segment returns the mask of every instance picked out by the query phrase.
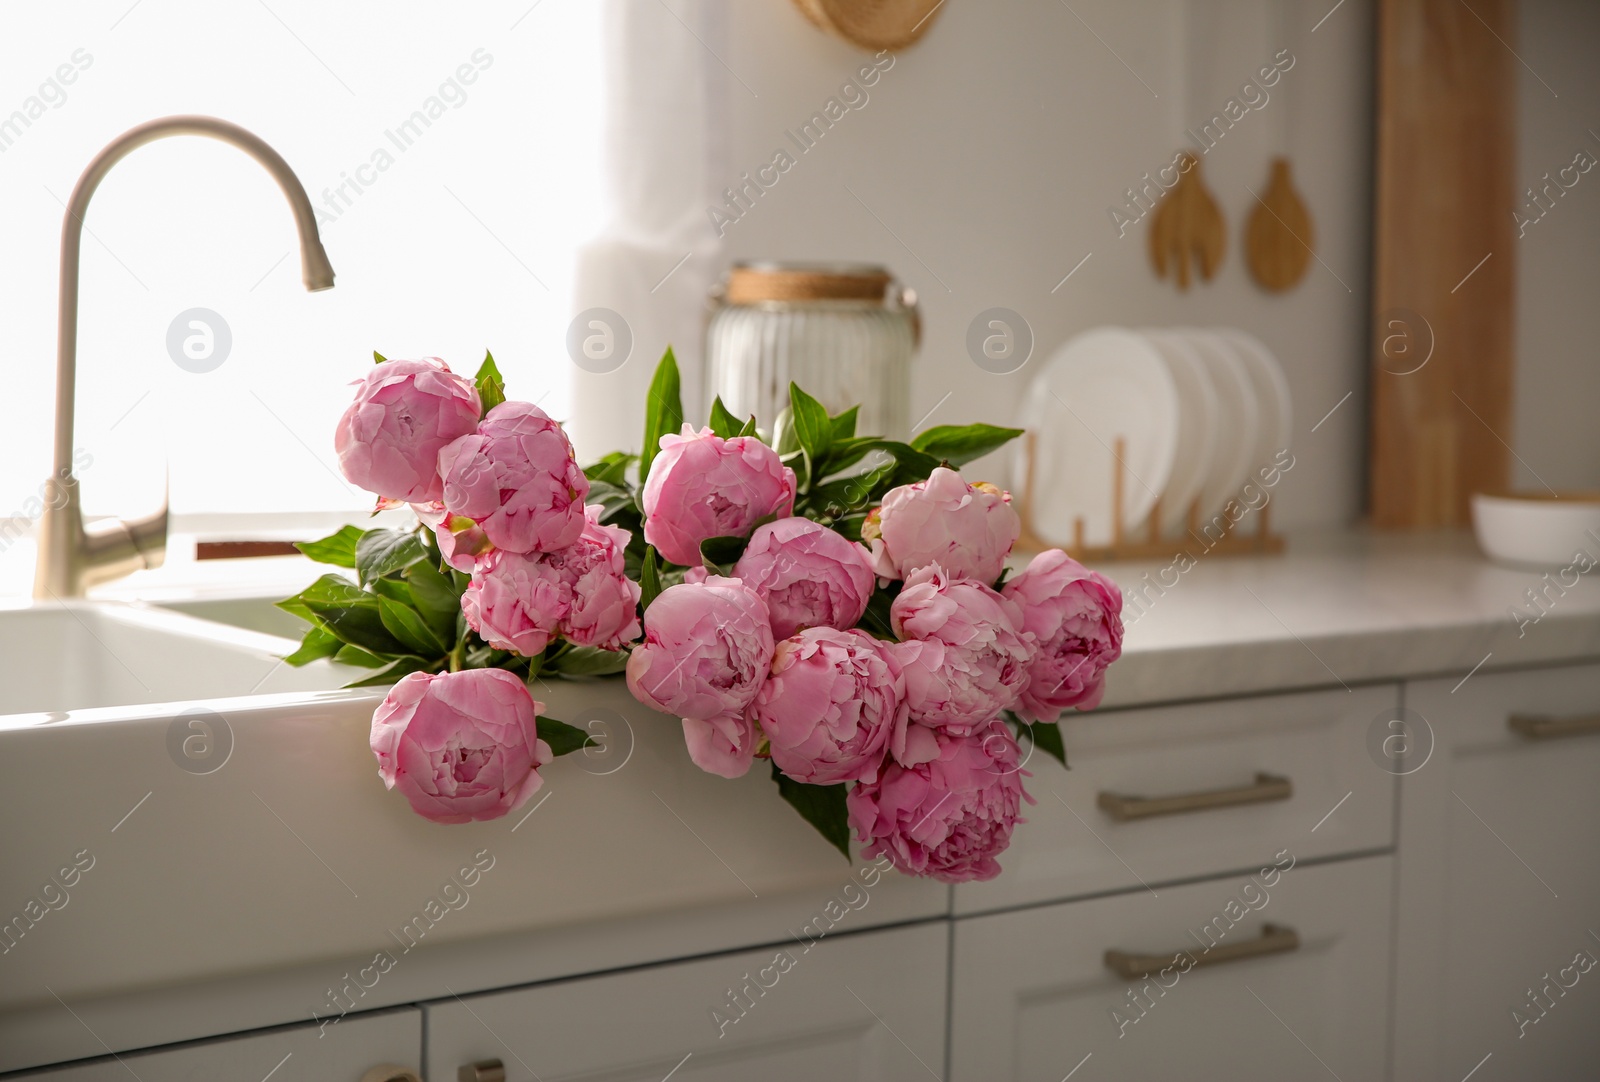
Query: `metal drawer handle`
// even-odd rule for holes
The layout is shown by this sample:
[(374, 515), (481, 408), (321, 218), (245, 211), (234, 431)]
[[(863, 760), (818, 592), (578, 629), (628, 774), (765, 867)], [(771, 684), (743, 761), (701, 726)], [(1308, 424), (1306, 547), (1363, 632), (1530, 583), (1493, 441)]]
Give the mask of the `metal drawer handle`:
[(1141, 954), (1114, 949), (1107, 950), (1104, 955), (1104, 965), (1125, 979), (1138, 980), (1174, 965), (1174, 959), (1186, 955), (1194, 961), (1190, 968), (1212, 965), (1297, 950), (1301, 946), (1298, 934), (1292, 928), (1266, 923), (1259, 938), (1214, 947), (1199, 954), (1187, 948), (1160, 955)]
[(1207, 791), (1156, 798), (1133, 796), (1101, 791), (1097, 798), (1097, 805), (1115, 820), (1126, 821), (1164, 815), (1193, 812), (1217, 808), (1290, 799), (1293, 789), (1289, 778), (1258, 772), (1252, 785), (1239, 788)]
[(502, 1061), (498, 1059), (489, 1059), (459, 1066), (457, 1074), (458, 1082), (505, 1082), (505, 1071)]
[(1562, 718), (1521, 715), (1510, 715), (1507, 725), (1527, 738), (1540, 740), (1581, 735), (1600, 732), (1600, 714)]

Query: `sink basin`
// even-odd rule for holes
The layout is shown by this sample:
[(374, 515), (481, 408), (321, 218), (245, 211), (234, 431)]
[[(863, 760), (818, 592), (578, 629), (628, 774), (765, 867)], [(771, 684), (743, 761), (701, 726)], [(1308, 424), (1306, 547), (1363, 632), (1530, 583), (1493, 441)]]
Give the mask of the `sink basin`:
[(304, 621), (276, 607), (275, 601), (296, 591), (284, 590), (269, 596), (253, 597), (210, 597), (152, 602), (158, 607), (188, 614), (202, 619), (292, 640), (298, 642), (308, 627)]
[[(279, 662), (293, 642), (151, 606), (93, 601), (0, 609), (0, 823), (6, 826), (0, 880), (0, 1072), (326, 1015), (329, 991), (385, 950), (404, 960), (364, 996), (361, 1010), (431, 999), (450, 987), (461, 992), (724, 949), (728, 938), (763, 943), (811, 919), (855, 873), (775, 794), (765, 769), (730, 782), (695, 768), (684, 750), (681, 722), (640, 706), (620, 678), (537, 681), (533, 690), (547, 715), (586, 728), (601, 745), (549, 763), (540, 795), (504, 819), (450, 826), (427, 822), (380, 782), (370, 746), (371, 719), (385, 688), (334, 690), (361, 671), (320, 661), (297, 670)], [(949, 907), (943, 884), (889, 877), (872, 890), (875, 922), (915, 919)], [(435, 898), (455, 899), (454, 870), (493, 857), (493, 870), (439, 921)], [(397, 944), (393, 930), (419, 920), (436, 922), (419, 951)], [(77, 862), (86, 871), (60, 890), (54, 883)], [(231, 611), (241, 617), (266, 601), (246, 599)]]
[(18, 719), (15, 715), (63, 715), (66, 711), (336, 688), (357, 671), (321, 662), (299, 670), (280, 662), (283, 655), (295, 649), (295, 641), (159, 609), (100, 602), (67, 602), (0, 609), (0, 673), (5, 677), (0, 699), (0, 729), (15, 723), (38, 723), (38, 718)]

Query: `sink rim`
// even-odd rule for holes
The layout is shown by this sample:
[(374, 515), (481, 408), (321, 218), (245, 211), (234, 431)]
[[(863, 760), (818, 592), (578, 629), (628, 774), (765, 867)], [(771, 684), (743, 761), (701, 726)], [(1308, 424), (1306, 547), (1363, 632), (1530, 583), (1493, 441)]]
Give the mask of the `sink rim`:
[[(199, 617), (148, 602), (101, 599), (4, 599), (0, 601), (0, 622), (31, 612), (71, 614), (92, 637), (95, 630), (77, 614), (88, 613), (148, 631), (225, 648), (258, 660), (279, 663), (300, 644), (292, 640)], [(223, 711), (270, 710), (293, 705), (322, 705), (381, 699), (388, 688), (370, 688), (252, 693), (222, 697), (210, 696), (146, 703), (57, 710), (0, 713), (0, 733), (34, 729), (41, 726), (90, 725), (161, 718), (195, 705)]]

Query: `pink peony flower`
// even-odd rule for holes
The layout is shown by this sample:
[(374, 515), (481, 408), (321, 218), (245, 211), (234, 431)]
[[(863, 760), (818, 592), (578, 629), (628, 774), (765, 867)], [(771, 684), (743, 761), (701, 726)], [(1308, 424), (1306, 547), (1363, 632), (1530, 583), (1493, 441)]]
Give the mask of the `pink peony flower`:
[(684, 719), (684, 729), (692, 760), (704, 770), (732, 778), (747, 772), (755, 750), (755, 735), (746, 711), (769, 672), (775, 647), (766, 605), (757, 594), (736, 579), (710, 575), (704, 582), (678, 584), (662, 592), (644, 614), (645, 641), (633, 650), (626, 668), (628, 687), (640, 702)]
[(465, 572), (473, 572), (480, 557), (494, 550), (479, 524), (462, 516), (452, 517), (446, 512), (442, 500), (428, 503), (414, 503), (410, 505), (421, 523), (433, 532), (443, 558), (449, 566)]
[(560, 632), (573, 644), (615, 650), (637, 638), (640, 632), (637, 610), (642, 588), (626, 576), (624, 555), (631, 533), (621, 527), (600, 525), (601, 505), (591, 505), (586, 508), (586, 521), (578, 540), (567, 548), (544, 558), (558, 565), (564, 578), (571, 586), (571, 606), (560, 622)]
[(571, 544), (584, 529), (583, 501), (589, 490), (588, 481), (575, 462), (573, 448), (559, 425), (531, 403), (506, 401), (490, 410), (473, 434), (461, 437), (439, 451), (438, 462), (443, 481), (443, 502), (455, 528), (457, 517), (478, 522), (491, 545), (515, 553), (551, 552)]
[(755, 437), (720, 438), (703, 428), (697, 435), (687, 423), (681, 435), (663, 435), (642, 491), (645, 539), (672, 563), (688, 566), (702, 564), (700, 544), (705, 539), (723, 536), (747, 536), (756, 522), (769, 516), (786, 517), (792, 513), (796, 484), (794, 471), (782, 465), (776, 452)]
[(911, 573), (891, 607), (891, 624), (896, 635), (904, 640), (901, 657), (911, 720), (959, 736), (1014, 706), (1028, 680), (1028, 667), (1034, 655), (1032, 636), (1021, 630), (1022, 614), (1015, 604), (977, 580), (951, 578), (936, 563)]
[(441, 499), (442, 487), (438, 465), (438, 453), (453, 441), (474, 431), (479, 421), (480, 398), (472, 381), (452, 373), (441, 359), (429, 358), (417, 360), (392, 360), (376, 365), (359, 381), (355, 399), (336, 424), (335, 447), (343, 474), (353, 483), (388, 500), (424, 502)]
[(577, 645), (616, 650), (639, 634), (637, 608), (641, 588), (626, 577), (624, 559), (629, 531), (599, 524), (600, 505), (587, 507), (584, 531), (573, 544), (556, 552), (530, 555), (494, 550), (478, 561), (471, 580), (462, 596), (462, 609), (469, 625), (492, 645), (531, 657), (543, 650), (558, 632)]
[(418, 814), (436, 823), (460, 823), (496, 819), (519, 807), (543, 785), (538, 769), (553, 759), (550, 747), (537, 736), (536, 717), (542, 709), (518, 678), (501, 669), (474, 669), (434, 675), (413, 673), (396, 682), (373, 715), (370, 743), (386, 788), (398, 788)]
[(1010, 495), (987, 483), (968, 485), (954, 469), (935, 468), (927, 481), (891, 489), (863, 528), (863, 539), (870, 543), (876, 574), (885, 579), (898, 579), (936, 562), (953, 577), (974, 578), (988, 585), (997, 581), (1006, 557), (1020, 533), (1020, 518), (1010, 506)]
[(746, 713), (738, 713), (705, 720), (684, 717), (681, 722), (690, 759), (703, 770), (727, 778), (737, 778), (747, 773), (752, 763), (757, 738), (754, 725)]
[(1001, 593), (1022, 608), (1022, 628), (1035, 637), (1037, 651), (1017, 708), (1020, 715), (1033, 721), (1054, 722), (1066, 708), (1091, 709), (1099, 704), (1104, 692), (1105, 669), (1120, 656), (1123, 633), (1121, 592), (1109, 578), (1089, 570), (1057, 548), (1036, 555), (1026, 570), (1006, 583)]
[(843, 630), (854, 627), (862, 618), (876, 583), (867, 550), (830, 529), (806, 518), (788, 517), (758, 527), (734, 569), (735, 576), (762, 595), (768, 604), (775, 638), (787, 638), (805, 627), (826, 627)]
[(513, 552), (495, 551), (480, 559), (461, 598), (461, 608), (469, 626), (493, 647), (531, 657), (544, 650), (571, 608), (573, 586), (562, 573), (543, 556), (529, 556)]
[(1032, 802), (1023, 789), (1018, 747), (1003, 722), (996, 721), (962, 738), (935, 733), (936, 757), (910, 768), (889, 760), (877, 781), (857, 783), (846, 796), (850, 824), (863, 845), (864, 860), (887, 854), (898, 870), (914, 876), (929, 876), (948, 883), (993, 879), (1001, 870), (995, 858), (1007, 848), (1024, 798)]
[(906, 725), (902, 680), (892, 644), (881, 643), (864, 632), (821, 627), (804, 630), (776, 645), (769, 678), (757, 693), (750, 713), (770, 741), (772, 760), (781, 771), (796, 781), (824, 785), (849, 780), (875, 780), (893, 731)]

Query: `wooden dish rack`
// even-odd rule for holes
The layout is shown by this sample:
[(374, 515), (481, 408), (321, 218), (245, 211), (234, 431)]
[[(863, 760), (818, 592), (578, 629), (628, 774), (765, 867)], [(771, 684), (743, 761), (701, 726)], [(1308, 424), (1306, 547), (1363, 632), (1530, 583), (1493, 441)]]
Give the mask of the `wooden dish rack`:
[(1025, 472), (1018, 548), (1037, 552), (1058, 546), (1079, 562), (1095, 563), (1111, 561), (1172, 558), (1184, 552), (1197, 559), (1205, 555), (1273, 555), (1283, 553), (1286, 541), (1271, 528), (1271, 500), (1249, 514), (1256, 517), (1255, 530), (1241, 532), (1220, 513), (1207, 525), (1221, 524), (1221, 534), (1213, 539), (1201, 532), (1199, 500), (1191, 501), (1183, 513), (1184, 535), (1164, 538), (1163, 506), (1159, 496), (1151, 509), (1148, 520), (1137, 536), (1130, 536), (1125, 521), (1126, 450), (1123, 436), (1114, 437), (1112, 445), (1112, 538), (1108, 544), (1091, 545), (1085, 542), (1083, 516), (1075, 516), (1071, 542), (1066, 544), (1041, 537), (1034, 524), (1036, 447), (1034, 432), (1024, 433)]

